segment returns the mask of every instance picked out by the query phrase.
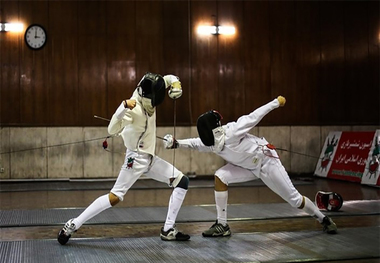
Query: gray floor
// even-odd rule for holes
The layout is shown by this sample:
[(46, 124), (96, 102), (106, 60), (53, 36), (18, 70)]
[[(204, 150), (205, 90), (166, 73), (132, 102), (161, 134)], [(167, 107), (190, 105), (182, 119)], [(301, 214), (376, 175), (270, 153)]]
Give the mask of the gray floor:
[[(48, 226), (53, 225), (61, 225), (65, 223), (68, 218), (73, 218), (80, 214), (84, 209), (82, 208), (65, 208), (61, 209), (14, 210), (4, 210), (0, 211), (0, 227)], [(84, 224), (118, 224), (161, 223), (165, 221), (167, 211), (167, 207), (141, 207), (119, 208), (115, 207), (101, 213)], [(255, 220), (306, 217), (310, 217), (303, 210), (297, 209), (290, 206), (286, 203), (278, 203), (276, 204), (233, 204), (228, 206), (228, 220)], [(342, 207), (338, 212), (325, 212), (326, 215), (337, 216), (376, 215), (380, 215), (380, 200), (363, 200), (359, 201), (346, 201)], [(215, 221), (216, 209), (214, 205), (203, 205), (199, 206), (187, 206), (180, 210), (176, 223), (191, 222), (211, 222)]]
[[(114, 182), (35, 182), (1, 183), (0, 200), (0, 263), (17, 262), (45, 263), (76, 262), (204, 262), (344, 262), (356, 263), (380, 262), (380, 189), (344, 182), (305, 178), (308, 180), (295, 180), (293, 184), (311, 199), (317, 190), (337, 189), (345, 198), (343, 206), (339, 212), (324, 212), (332, 217), (338, 224), (338, 235), (329, 235), (323, 232), (320, 224), (300, 210), (296, 209), (283, 202), (258, 180), (239, 187), (230, 187), (229, 198), (228, 215), (232, 233), (232, 237), (220, 238), (203, 238), (201, 233), (214, 222), (216, 213), (213, 194), (213, 180), (195, 181), (186, 198), (187, 204), (182, 207), (177, 219), (180, 228), (191, 235), (191, 240), (184, 242), (163, 242), (158, 234), (166, 216), (168, 199), (170, 192), (165, 185), (143, 180), (137, 183), (129, 193), (128, 200), (129, 207), (116, 207), (103, 212), (87, 222), (70, 240), (65, 246), (61, 246), (56, 239), (58, 231), (69, 218), (75, 217), (96, 197), (110, 187)], [(150, 205), (144, 204), (152, 200), (156, 200)]]
[(159, 237), (131, 238), (85, 239), (71, 239), (69, 243), (64, 246), (59, 245), (56, 240), (35, 240), (0, 242), (0, 262), (14, 263), (25, 262), (124, 262), (262, 262), (309, 262), (354, 259), (368, 259), (379, 258), (379, 227), (368, 227), (364, 228), (341, 229), (337, 235), (328, 235), (320, 231), (235, 234), (230, 237), (220, 238), (204, 238), (196, 235), (186, 242), (162, 242)]
[[(340, 229), (338, 235), (329, 235), (320, 231), (310, 231), (234, 234), (230, 237), (222, 238), (204, 238), (200, 236), (193, 236), (189, 242), (162, 242), (159, 237), (82, 239), (73, 237), (67, 245), (63, 246), (59, 245), (55, 239), (14, 241), (0, 241), (0, 262), (56, 262), (205, 262), (308, 262), (353, 259), (372, 259), (380, 257), (379, 246), (380, 226), (375, 227), (367, 227)], [(82, 209), (47, 209), (43, 210), (21, 210), (1, 211), (1, 227), (62, 224), (66, 219), (78, 214)], [(230, 220), (259, 220), (273, 218), (294, 218), (308, 215), (297, 209), (289, 209), (289, 205), (285, 203), (277, 204), (252, 204), (230, 205), (229, 210)], [(160, 222), (164, 221), (167, 209), (163, 207), (146, 207), (144, 208), (115, 208), (106, 213), (101, 214), (87, 224), (145, 223)], [(349, 201), (345, 203), (340, 212), (329, 212), (335, 216), (371, 215), (380, 213), (380, 200), (371, 201)], [(187, 206), (179, 216), (178, 221), (185, 222), (193, 222), (198, 220), (213, 221), (215, 217), (214, 206)]]
[[(60, 180), (38, 180), (30, 182), (31, 181), (26, 182), (22, 180), (19, 181), (15, 180), (2, 180), (0, 186), (0, 192), (22, 192), (26, 191), (30, 192), (35, 191), (63, 191), (86, 190), (107, 190), (111, 189), (115, 182), (115, 179), (106, 180), (96, 179), (93, 180), (89, 179), (76, 179), (72, 180), (66, 179)], [(134, 185), (130, 188), (133, 190), (142, 189), (167, 189), (169, 185), (148, 179), (141, 179), (136, 181)], [(189, 188), (212, 188), (214, 185), (213, 177), (206, 177), (210, 179), (192, 179)], [(230, 184), (230, 187), (241, 187), (262, 186), (265, 184), (260, 180), (247, 181), (249, 182)], [(305, 180), (293, 180), (294, 185), (299, 185), (312, 184), (312, 182)]]

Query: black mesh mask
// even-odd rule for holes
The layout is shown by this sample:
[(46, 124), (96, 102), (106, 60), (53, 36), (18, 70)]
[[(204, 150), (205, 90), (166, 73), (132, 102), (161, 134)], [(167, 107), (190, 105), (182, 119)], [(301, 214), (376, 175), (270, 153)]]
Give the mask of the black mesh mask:
[(212, 130), (220, 126), (221, 126), (221, 121), (222, 117), (219, 112), (215, 111), (214, 109), (203, 114), (198, 118), (197, 123), (197, 128), (199, 136), (203, 144), (207, 146), (213, 146), (214, 144), (214, 136)]
[(144, 76), (141, 80), (137, 85), (139, 94), (143, 97), (151, 99), (151, 103), (153, 107), (155, 107), (163, 102), (166, 94), (165, 92), (166, 88), (164, 79), (161, 75), (148, 72)]

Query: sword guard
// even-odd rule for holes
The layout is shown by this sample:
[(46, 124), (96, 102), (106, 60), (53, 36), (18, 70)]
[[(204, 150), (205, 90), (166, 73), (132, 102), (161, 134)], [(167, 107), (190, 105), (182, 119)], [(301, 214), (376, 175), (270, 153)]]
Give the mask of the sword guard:
[(267, 144), (266, 147), (272, 150), (275, 150), (277, 148), (275, 146), (271, 144)]
[(106, 138), (105, 140), (104, 140), (102, 145), (104, 149), (107, 149), (108, 147), (108, 143)]

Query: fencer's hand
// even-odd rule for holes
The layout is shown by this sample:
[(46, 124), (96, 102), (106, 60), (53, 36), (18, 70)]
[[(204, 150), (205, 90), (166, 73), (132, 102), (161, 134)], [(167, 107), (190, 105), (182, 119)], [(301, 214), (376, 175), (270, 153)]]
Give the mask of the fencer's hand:
[(182, 88), (181, 83), (180, 81), (176, 81), (171, 84), (171, 85), (168, 92), (169, 97), (175, 100), (176, 99), (180, 98), (182, 95)]
[(178, 145), (179, 147), (177, 140), (170, 134), (168, 134), (164, 136), (164, 141), (163, 139), (164, 147), (167, 149), (171, 149), (178, 148)]
[(280, 95), (280, 96), (277, 97), (278, 103), (279, 101), (279, 106), (281, 107), (285, 105), (286, 101), (285, 97), (284, 97)]
[(128, 107), (131, 111), (136, 105), (136, 100), (132, 99), (133, 100), (126, 100), (122, 103), (124, 103), (124, 107), (126, 108)]

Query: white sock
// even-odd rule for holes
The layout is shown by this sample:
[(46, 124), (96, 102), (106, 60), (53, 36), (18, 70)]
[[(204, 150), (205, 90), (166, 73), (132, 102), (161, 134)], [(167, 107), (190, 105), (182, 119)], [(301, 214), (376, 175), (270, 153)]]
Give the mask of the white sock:
[(303, 208), (302, 209), (311, 216), (316, 218), (320, 223), (322, 222), (325, 215), (323, 215), (314, 203), (308, 198), (304, 196), (305, 203)]
[(103, 211), (111, 207), (111, 205), (109, 199), (109, 193), (105, 195), (99, 197), (91, 204), (76, 218), (73, 221), (76, 227), (76, 230), (80, 228), (82, 225), (84, 223), (98, 214)]
[(217, 221), (224, 226), (226, 226), (227, 222), (227, 206), (228, 194), (228, 190), (226, 191), (215, 191), (215, 200), (217, 212)]
[(171, 196), (169, 202), (167, 217), (165, 223), (164, 227), (164, 231), (168, 231), (169, 229), (174, 227), (175, 221), (182, 204), (187, 192), (187, 190), (179, 187), (175, 187), (177, 188), (174, 188)]

